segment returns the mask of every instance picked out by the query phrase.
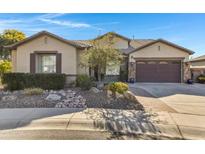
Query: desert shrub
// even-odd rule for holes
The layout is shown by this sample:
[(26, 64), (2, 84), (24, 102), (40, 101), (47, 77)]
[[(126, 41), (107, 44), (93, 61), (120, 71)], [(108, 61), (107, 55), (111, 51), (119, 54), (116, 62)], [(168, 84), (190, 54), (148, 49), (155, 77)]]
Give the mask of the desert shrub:
[(65, 74), (45, 74), (37, 73), (39, 74), (23, 73), (4, 73), (2, 79), (2, 83), (5, 84), (6, 88), (9, 90), (19, 90), (27, 88), (34, 88), (51, 89), (57, 90), (58, 89), (63, 89), (65, 84), (66, 77)]
[(11, 72), (12, 66), (11, 62), (7, 60), (0, 60), (0, 76), (1, 78), (3, 74), (6, 73)]
[(205, 81), (205, 75), (200, 75), (197, 77), (197, 81), (200, 83), (203, 83), (204, 85)]
[(114, 94), (116, 94), (117, 91), (119, 93), (122, 94), (128, 90), (128, 85), (126, 83), (120, 82), (112, 82), (114, 83), (110, 83), (108, 86), (108, 89)]
[(87, 75), (78, 75), (76, 81), (76, 85), (82, 89), (84, 90), (88, 90), (93, 86), (93, 82), (91, 78)]
[(28, 88), (24, 89), (24, 94), (27, 95), (39, 95), (43, 94), (43, 89), (39, 88)]

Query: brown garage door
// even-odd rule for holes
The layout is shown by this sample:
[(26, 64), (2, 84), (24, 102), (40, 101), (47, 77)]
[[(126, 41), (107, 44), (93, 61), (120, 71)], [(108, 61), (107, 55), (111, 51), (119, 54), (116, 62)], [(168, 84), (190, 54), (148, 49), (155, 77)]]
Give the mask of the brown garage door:
[(180, 61), (144, 61), (140, 61), (136, 62), (136, 81), (139, 82), (176, 82), (176, 83), (181, 81), (181, 65)]

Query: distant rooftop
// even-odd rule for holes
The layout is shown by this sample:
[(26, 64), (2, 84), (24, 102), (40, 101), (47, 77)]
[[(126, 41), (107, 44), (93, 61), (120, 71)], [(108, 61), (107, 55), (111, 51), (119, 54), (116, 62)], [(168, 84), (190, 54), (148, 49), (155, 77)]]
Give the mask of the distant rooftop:
[(203, 55), (198, 57), (197, 57), (190, 60), (191, 61), (198, 61), (205, 60), (205, 55)]

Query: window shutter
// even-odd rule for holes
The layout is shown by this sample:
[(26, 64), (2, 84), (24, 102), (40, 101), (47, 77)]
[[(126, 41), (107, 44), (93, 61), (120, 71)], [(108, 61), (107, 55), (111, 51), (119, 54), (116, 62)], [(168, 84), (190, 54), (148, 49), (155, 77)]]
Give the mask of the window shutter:
[(56, 73), (62, 73), (62, 57), (61, 53), (57, 53), (56, 58)]
[(30, 56), (30, 73), (35, 73), (35, 53), (31, 53)]

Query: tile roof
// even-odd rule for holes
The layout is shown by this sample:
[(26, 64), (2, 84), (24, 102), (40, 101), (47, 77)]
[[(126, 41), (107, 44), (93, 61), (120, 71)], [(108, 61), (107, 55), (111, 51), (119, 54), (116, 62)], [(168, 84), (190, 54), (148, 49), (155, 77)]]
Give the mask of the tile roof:
[(115, 32), (108, 32), (95, 38), (93, 40), (101, 39), (103, 37), (109, 34), (114, 35), (128, 41), (132, 40), (130, 38), (126, 37)]
[[(81, 48), (81, 49), (89, 47), (91, 47), (90, 41), (102, 38), (103, 37), (106, 35), (111, 34), (126, 40), (129, 42), (130, 42), (131, 47), (130, 45), (127, 49), (120, 49), (120, 51), (124, 54), (128, 54), (136, 51), (146, 47), (160, 41), (172, 46), (178, 48), (187, 52), (190, 54), (193, 54), (194, 52), (190, 50), (183, 47), (179, 46), (175, 44), (162, 39), (155, 40), (153, 39), (133, 39), (135, 40), (126, 37), (114, 32), (109, 32), (97, 37), (93, 39), (87, 40), (68, 40), (54, 34), (46, 31), (42, 31), (40, 32), (35, 34), (23, 40), (11, 45), (4, 47), (7, 48), (14, 49), (20, 45), (25, 43), (36, 38), (45, 34), (55, 38), (61, 41), (69, 44), (76, 47), (77, 48)], [(137, 44), (136, 46), (132, 45), (132, 42), (136, 42)]]
[(154, 40), (139, 47), (130, 52), (131, 53), (139, 50), (154, 44), (158, 42), (161, 42), (171, 46), (177, 48), (186, 52), (190, 54), (194, 54), (194, 52), (188, 49), (173, 43), (163, 39), (156, 39), (158, 40)]
[(90, 47), (89, 45), (81, 42), (70, 40), (65, 39), (52, 33), (46, 31), (42, 31), (40, 32), (35, 34), (23, 40), (13, 44), (12, 45), (4, 46), (6, 48), (14, 49), (19, 46), (38, 37), (43, 35), (47, 35), (57, 39), (61, 41), (76, 47), (77, 48), (81, 48)]
[(128, 54), (135, 49), (136, 48), (134, 48), (131, 46), (130, 46), (126, 49), (119, 49), (119, 51), (123, 54)]
[(205, 60), (205, 55), (203, 55), (198, 57), (197, 57), (190, 60), (189, 59), (190, 62), (194, 61), (198, 61)]
[(71, 40), (76, 43), (82, 47), (91, 47), (92, 46), (89, 42), (89, 40)]
[(153, 39), (133, 39), (135, 40), (131, 40), (138, 43), (142, 45), (144, 45), (151, 42), (156, 41)]

